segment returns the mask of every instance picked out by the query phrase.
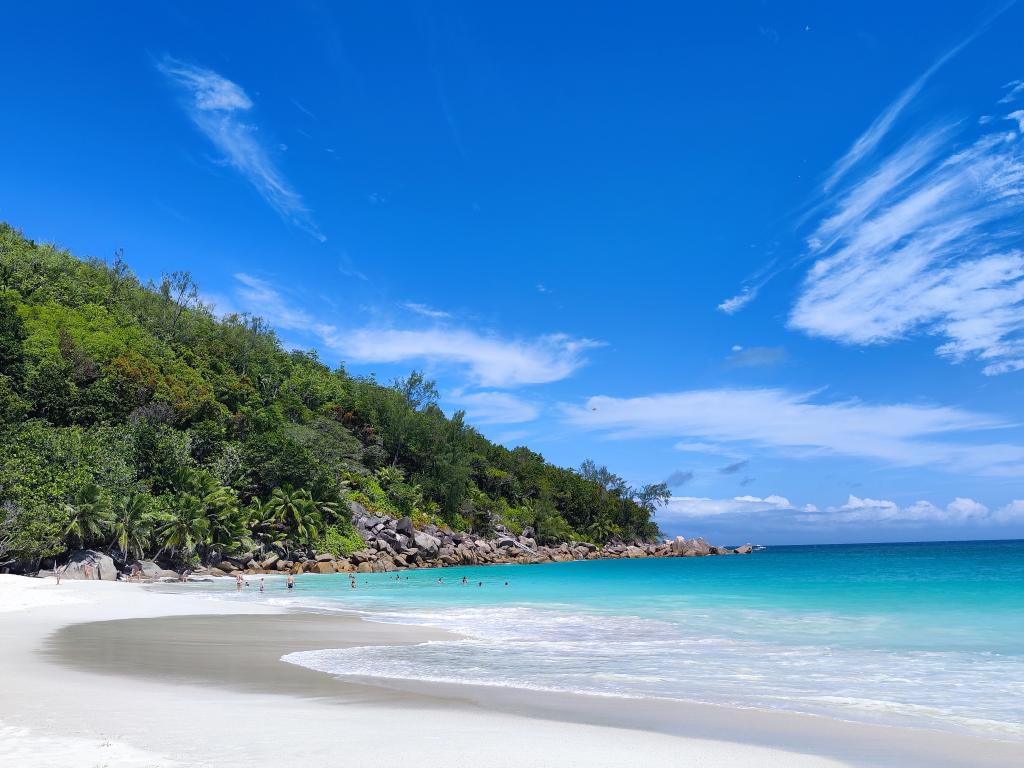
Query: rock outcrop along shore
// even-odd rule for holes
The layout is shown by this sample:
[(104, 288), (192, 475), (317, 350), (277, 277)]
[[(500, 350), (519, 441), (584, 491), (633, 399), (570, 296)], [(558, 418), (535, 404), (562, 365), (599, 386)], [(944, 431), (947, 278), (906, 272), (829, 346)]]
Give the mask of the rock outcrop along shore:
[(486, 538), (463, 532), (456, 532), (430, 525), (416, 529), (409, 518), (396, 519), (372, 513), (357, 503), (351, 503), (352, 521), (366, 546), (346, 557), (309, 550), (287, 551), (282, 548), (223, 559), (210, 568), (197, 570), (196, 574), (226, 575), (238, 572), (249, 573), (283, 572), (294, 573), (389, 572), (403, 569), (508, 563), (530, 564), (579, 560), (661, 557), (694, 557), (716, 555), (748, 554), (753, 550), (749, 543), (734, 549), (711, 545), (702, 538), (678, 537), (658, 543), (611, 543), (602, 547), (586, 542), (565, 542), (555, 545), (538, 544), (529, 528), (517, 536), (499, 526), (494, 536)]
[[(751, 554), (751, 544), (730, 548), (708, 544), (702, 537), (686, 538), (682, 536), (656, 543), (637, 542), (631, 543), (613, 542), (601, 547), (589, 542), (567, 542), (551, 545), (538, 544), (530, 527), (518, 536), (499, 525), (494, 536), (482, 537), (469, 533), (457, 532), (431, 525), (416, 528), (408, 517), (397, 519), (372, 513), (358, 503), (351, 503), (352, 522), (365, 543), (364, 547), (347, 556), (277, 545), (265, 550), (221, 557), (190, 572), (194, 576), (219, 576), (239, 574), (284, 573), (391, 572), (404, 569), (511, 563), (528, 564), (603, 559), (633, 559), (655, 557), (697, 557), (719, 555)], [(67, 567), (60, 570), (63, 579), (117, 579), (118, 573), (109, 555), (89, 550), (74, 552)], [(144, 580), (177, 580), (181, 574), (151, 561), (140, 561), (128, 567), (123, 575)]]

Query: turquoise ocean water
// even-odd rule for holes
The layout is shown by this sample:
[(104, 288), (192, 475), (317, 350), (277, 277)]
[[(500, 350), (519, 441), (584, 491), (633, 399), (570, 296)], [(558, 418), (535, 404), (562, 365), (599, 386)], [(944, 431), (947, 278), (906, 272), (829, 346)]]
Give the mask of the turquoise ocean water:
[(1024, 541), (772, 547), (749, 556), (596, 561), (529, 566), (497, 566), (405, 571), (399, 574), (360, 574), (354, 591), (346, 574), (298, 577), (296, 589), (288, 593), (280, 579), (267, 579), (267, 593), (223, 594), (230, 599), (256, 600), (322, 611), (361, 611), (373, 620), (434, 626), (458, 631), (467, 639), (399, 648), (328, 649), (288, 655), (285, 660), (332, 674), (509, 686), (630, 697), (655, 697), (763, 708), (778, 708), (860, 720), (975, 733), (1024, 741)]

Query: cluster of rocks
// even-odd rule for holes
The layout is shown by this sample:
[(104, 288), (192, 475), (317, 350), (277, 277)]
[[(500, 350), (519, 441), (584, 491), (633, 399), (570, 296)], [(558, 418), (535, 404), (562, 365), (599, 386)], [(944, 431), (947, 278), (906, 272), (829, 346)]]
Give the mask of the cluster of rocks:
[(312, 551), (299, 551), (286, 554), (283, 550), (271, 551), (261, 557), (253, 554), (227, 558), (198, 573), (213, 575), (229, 575), (239, 572), (254, 574), (280, 572), (296, 573), (389, 572), (403, 569), (508, 563), (531, 564), (580, 560), (659, 557), (689, 557), (715, 555), (748, 554), (753, 550), (749, 544), (733, 549), (711, 545), (702, 538), (678, 538), (658, 543), (611, 543), (602, 548), (587, 542), (565, 542), (555, 545), (539, 545), (531, 528), (527, 528), (518, 536), (499, 525), (495, 536), (487, 538), (430, 525), (417, 529), (408, 517), (398, 519), (372, 513), (358, 503), (351, 503), (352, 522), (366, 546), (346, 557)]
[[(416, 529), (409, 517), (398, 519), (372, 513), (354, 501), (350, 504), (353, 524), (366, 545), (347, 557), (307, 550), (288, 550), (283, 547), (272, 547), (264, 551), (222, 557), (191, 572), (193, 576), (221, 576), (238, 574), (286, 573), (389, 572), (402, 569), (507, 563), (532, 564), (581, 560), (662, 557), (693, 557), (715, 555), (749, 554), (752, 550), (750, 543), (734, 549), (710, 545), (702, 538), (678, 537), (658, 543), (611, 543), (601, 548), (589, 542), (565, 542), (555, 545), (539, 545), (531, 527), (518, 536), (498, 525), (495, 536), (486, 538), (431, 525)], [(91, 549), (73, 553), (68, 563), (61, 571), (62, 578), (75, 579), (88, 578), (112, 580), (118, 578), (118, 570), (109, 556)], [(139, 561), (126, 568), (123, 576), (151, 581), (179, 579), (180, 575), (152, 561)]]

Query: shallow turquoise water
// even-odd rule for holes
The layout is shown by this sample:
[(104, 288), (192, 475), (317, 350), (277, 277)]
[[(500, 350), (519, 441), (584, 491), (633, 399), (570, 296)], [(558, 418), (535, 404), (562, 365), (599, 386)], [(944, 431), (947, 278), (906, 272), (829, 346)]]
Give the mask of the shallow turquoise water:
[(457, 630), (468, 639), (397, 649), (324, 650), (292, 655), (286, 659), (329, 673), (516, 686), (622, 696), (663, 697), (746, 706), (790, 709), (853, 719), (984, 733), (1002, 738), (1024, 739), (1024, 542), (990, 542), (773, 547), (749, 556), (597, 561), (529, 566), (498, 566), (412, 571), (395, 574), (359, 574), (357, 589), (350, 589), (348, 575), (299, 577), (291, 594), (275, 579), (262, 597), (250, 589), (234, 599), (257, 599), (324, 610), (361, 610), (376, 620), (423, 624)]

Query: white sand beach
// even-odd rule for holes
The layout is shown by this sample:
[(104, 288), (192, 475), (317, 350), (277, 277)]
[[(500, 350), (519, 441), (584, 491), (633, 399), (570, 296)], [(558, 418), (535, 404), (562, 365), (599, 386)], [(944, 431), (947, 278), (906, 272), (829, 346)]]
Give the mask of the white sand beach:
[[(579, 699), (526, 692), (465, 693), (456, 686), (398, 689), (347, 683), (279, 660), (283, 652), (308, 648), (422, 642), (446, 636), (437, 630), (367, 622), (355, 617), (292, 613), (268, 607), (231, 604), (199, 595), (159, 593), (135, 584), (0, 577), (0, 765), (48, 766), (72, 761), (89, 766), (208, 766), (241, 763), (417, 764), (459, 766), (744, 766), (802, 768), (848, 765), (907, 765), (917, 761), (886, 762), (886, 744), (913, 742), (903, 731), (859, 728), (853, 735), (823, 718), (759, 720), (756, 713), (712, 707), (660, 711), (691, 719), (691, 727), (731, 738), (708, 739), (670, 733), (656, 722), (658, 702), (602, 701), (589, 710)], [(993, 744), (980, 755), (971, 740), (937, 739), (952, 766), (974, 750), (974, 765), (1011, 765), (1012, 745)], [(778, 731), (787, 747), (741, 743), (743, 721), (757, 742), (767, 730)], [(857, 759), (821, 755), (846, 752), (856, 739), (875, 743)], [(803, 754), (798, 741), (807, 728), (816, 732), (807, 742), (817, 754)], [(608, 725), (634, 718), (636, 728)], [(921, 743), (936, 743), (933, 734), (924, 734)], [(530, 707), (529, 700), (543, 699), (542, 706)]]

